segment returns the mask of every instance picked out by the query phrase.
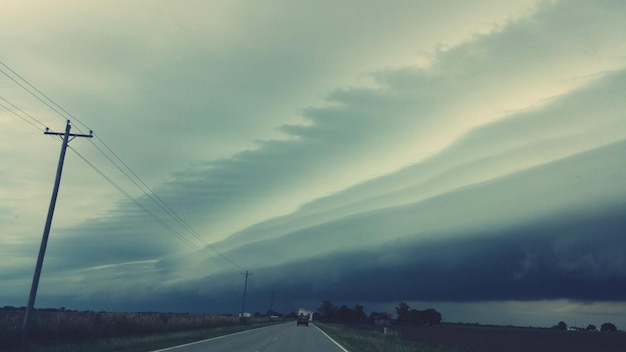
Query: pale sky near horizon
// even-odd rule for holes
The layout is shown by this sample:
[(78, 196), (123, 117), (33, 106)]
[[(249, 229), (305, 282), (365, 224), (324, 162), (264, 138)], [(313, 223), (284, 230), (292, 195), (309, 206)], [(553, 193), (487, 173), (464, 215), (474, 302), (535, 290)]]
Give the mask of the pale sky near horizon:
[(36, 305), (81, 309), (228, 312), (240, 310), (243, 271), (250, 270), (250, 310), (265, 312), (272, 291), (281, 309), (321, 303), (324, 299), (389, 311), (401, 301), (434, 306), (452, 321), (548, 326), (565, 319), (598, 326), (608, 320), (626, 330), (626, 102), (626, 2), (581, 0), (365, 1), (111, 1), (8, 1), (0, 5), (0, 278), (0, 305), (25, 306), (47, 211), (61, 145), (58, 138), (42, 134), (45, 127), (61, 132), (69, 118), (74, 133), (94, 132), (94, 139), (77, 138), (70, 142)]

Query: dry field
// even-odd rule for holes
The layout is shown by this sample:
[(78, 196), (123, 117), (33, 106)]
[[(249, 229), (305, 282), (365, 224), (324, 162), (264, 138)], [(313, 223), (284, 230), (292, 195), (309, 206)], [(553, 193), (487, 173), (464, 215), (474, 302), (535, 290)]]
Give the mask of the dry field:
[[(161, 313), (134, 313), (75, 311), (47, 310), (37, 310), (33, 315), (32, 324), (29, 335), (29, 340), (36, 344), (48, 344), (73, 343), (83, 341), (92, 341), (106, 339), (115, 339), (207, 329), (233, 327), (241, 324), (239, 318), (234, 316), (222, 316), (187, 314)], [(7, 350), (13, 350), (19, 344), (24, 313), (24, 309), (0, 309), (0, 352)], [(267, 321), (267, 319), (248, 318), (248, 323), (253, 324)]]

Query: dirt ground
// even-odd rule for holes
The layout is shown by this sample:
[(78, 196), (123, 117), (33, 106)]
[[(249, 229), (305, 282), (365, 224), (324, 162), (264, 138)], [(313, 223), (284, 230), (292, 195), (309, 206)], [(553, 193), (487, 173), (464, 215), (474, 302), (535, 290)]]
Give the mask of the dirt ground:
[[(558, 352), (562, 351), (573, 352), (626, 352), (626, 333), (620, 332), (611, 333), (603, 332), (571, 331), (563, 331), (547, 329), (477, 326), (469, 325), (445, 325), (441, 327), (391, 326), (391, 331), (397, 332), (405, 338), (414, 341), (430, 345), (450, 347), (458, 351), (467, 352)], [(374, 328), (371, 324), (370, 327), (360, 326), (360, 328)], [(376, 328), (382, 331), (382, 326)]]

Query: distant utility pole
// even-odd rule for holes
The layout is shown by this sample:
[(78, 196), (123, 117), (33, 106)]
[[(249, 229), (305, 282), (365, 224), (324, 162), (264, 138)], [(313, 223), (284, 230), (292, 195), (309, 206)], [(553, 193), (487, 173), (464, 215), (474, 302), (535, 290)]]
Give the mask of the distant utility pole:
[(61, 178), (63, 165), (67, 146), (70, 140), (69, 137), (80, 137), (93, 138), (92, 132), (91, 130), (89, 135), (81, 134), (71, 134), (70, 131), (71, 128), (69, 119), (66, 125), (65, 133), (53, 132), (49, 132), (48, 127), (43, 134), (63, 136), (63, 142), (57, 169), (56, 178), (49, 207), (47, 218), (40, 247), (39, 253), (28, 302), (23, 324), (22, 335), (23, 340), (27, 339), (33, 310), (44, 258), (45, 253), (53, 216)]
[(240, 273), (245, 276), (244, 288), (243, 295), (243, 299), (241, 316), (241, 320), (244, 321), (245, 321), (244, 315), (245, 309), (246, 294), (247, 286), (248, 276), (252, 274), (247, 271), (244, 273)]

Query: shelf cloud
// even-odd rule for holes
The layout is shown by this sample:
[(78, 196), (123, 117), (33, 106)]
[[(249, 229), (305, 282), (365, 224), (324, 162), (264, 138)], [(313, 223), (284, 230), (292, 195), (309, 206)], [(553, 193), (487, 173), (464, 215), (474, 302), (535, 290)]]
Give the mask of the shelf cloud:
[[(279, 0), (254, 6), (243, 2), (192, 2), (174, 8), (166, 2), (87, 4), (69, 1), (63, 12), (55, 5), (8, 1), (15, 18), (0, 14), (0, 39), (5, 43), (0, 90), (0, 203), (1, 305), (24, 305), (49, 200), (60, 143), (23, 122), (34, 120), (57, 131), (69, 117), (75, 130), (88, 126), (99, 137), (92, 142), (75, 139), (68, 153), (37, 303), (98, 310), (150, 310), (237, 313), (242, 293), (242, 272), (250, 271), (250, 309), (266, 312), (269, 293), (275, 292), (282, 310), (318, 304), (324, 299), (391, 311), (400, 301), (439, 305), (445, 318), (478, 321), (467, 313), (488, 303), (509, 308), (484, 316), (485, 323), (500, 323), (519, 313), (527, 324), (556, 324), (560, 313), (599, 325), (607, 320), (624, 325), (626, 229), (626, 102), (626, 6), (615, 1), (466, 1), (364, 2), (357, 9), (348, 2), (304, 2), (297, 6)], [(23, 78), (72, 113), (63, 117), (14, 83)], [(109, 162), (119, 157), (144, 186), (126, 180), (129, 172)], [(549, 303), (565, 307), (546, 317)], [(17, 22), (24, 24), (18, 32), (7, 30)], [(599, 307), (594, 314), (580, 305)], [(102, 150), (116, 153), (108, 161)]]

